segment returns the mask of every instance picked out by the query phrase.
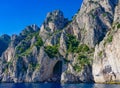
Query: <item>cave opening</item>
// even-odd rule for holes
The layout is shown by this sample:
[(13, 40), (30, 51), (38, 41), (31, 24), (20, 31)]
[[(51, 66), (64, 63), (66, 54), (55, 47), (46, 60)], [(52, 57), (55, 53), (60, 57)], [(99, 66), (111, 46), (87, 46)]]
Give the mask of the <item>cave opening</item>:
[(53, 78), (54, 80), (52, 81), (59, 82), (60, 82), (61, 78), (62, 70), (62, 61), (58, 61), (55, 65), (53, 69)]

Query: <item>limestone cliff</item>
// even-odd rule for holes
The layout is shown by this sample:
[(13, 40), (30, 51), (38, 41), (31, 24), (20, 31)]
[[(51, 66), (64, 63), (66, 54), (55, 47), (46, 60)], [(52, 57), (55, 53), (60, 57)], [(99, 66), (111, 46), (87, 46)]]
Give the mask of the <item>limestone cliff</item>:
[(93, 73), (95, 82), (119, 82), (120, 80), (120, 71), (119, 66), (120, 68), (119, 60), (120, 62), (119, 58), (120, 56), (119, 52), (120, 48), (119, 44), (120, 32), (119, 28), (120, 30), (120, 20), (119, 15), (120, 15), (119, 13), (120, 5), (118, 1), (118, 5), (117, 5), (115, 10), (114, 21), (110, 31), (109, 31), (104, 39), (100, 44), (95, 47), (95, 51), (93, 63)]
[(64, 17), (63, 11), (57, 10), (48, 13), (44, 22), (40, 27), (34, 24), (26, 27), (19, 35), (12, 35), (11, 37), (4, 35), (0, 37), (0, 82), (61, 82), (65, 83), (96, 82), (120, 82), (119, 57), (119, 48), (120, 26), (120, 22), (119, 13), (120, 5), (119, 0), (84, 0), (81, 7), (72, 19), (71, 21)]

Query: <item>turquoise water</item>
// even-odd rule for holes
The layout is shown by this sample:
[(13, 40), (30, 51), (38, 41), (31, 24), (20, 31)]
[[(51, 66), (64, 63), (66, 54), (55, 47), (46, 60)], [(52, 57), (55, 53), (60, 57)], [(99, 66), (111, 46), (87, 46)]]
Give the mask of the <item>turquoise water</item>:
[(17, 84), (13, 83), (1, 83), (0, 86), (0, 88), (120, 88), (120, 85), (118, 85), (114, 84), (116, 85), (112, 84), (113, 85), (107, 84), (67, 84), (61, 85), (63, 84), (49, 83), (21, 83)]

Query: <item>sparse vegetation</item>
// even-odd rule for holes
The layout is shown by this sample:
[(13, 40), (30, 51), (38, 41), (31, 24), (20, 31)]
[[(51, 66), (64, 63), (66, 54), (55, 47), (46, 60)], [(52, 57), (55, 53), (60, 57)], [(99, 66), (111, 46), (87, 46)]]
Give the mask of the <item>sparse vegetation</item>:
[(75, 64), (73, 67), (76, 72), (80, 72), (82, 69), (81, 65), (79, 64)]
[(12, 61), (8, 61), (10, 62), (7, 62), (8, 67), (12, 65)]
[(48, 27), (46, 27), (46, 30), (48, 31), (52, 30)]
[(31, 63), (30, 65), (29, 63), (29, 68), (33, 69), (31, 70), (40, 69), (40, 64), (35, 64)]
[(120, 24), (118, 22), (117, 26), (118, 30), (120, 28)]
[[(35, 46), (39, 49), (43, 44), (43, 42), (41, 38), (42, 37), (40, 37), (38, 32), (34, 32), (36, 33), (32, 33), (26, 37), (26, 38), (21, 41), (21, 45), (20, 43), (16, 48), (17, 54), (20, 56), (26, 56), (30, 55), (31, 52), (34, 45)], [(33, 46), (29, 46), (31, 45), (30, 41), (31, 43), (31, 40), (35, 35), (36, 41), (33, 45)]]
[(67, 44), (68, 52), (76, 52), (74, 51), (78, 48), (79, 42), (76, 38), (75, 36), (69, 34), (67, 35), (68, 39)]
[(90, 64), (90, 60), (89, 62), (90, 58), (89, 60), (87, 56), (83, 54), (79, 54), (78, 59), (80, 65), (82, 66)]
[(89, 13), (89, 16), (90, 14), (92, 18), (95, 19), (97, 17), (94, 15), (94, 11), (96, 10), (92, 9)]
[(107, 43), (111, 43), (113, 39), (113, 35), (109, 34), (107, 38), (104, 42), (104, 47)]
[(109, 43), (112, 42), (113, 38), (113, 35), (109, 35), (106, 41)]
[(21, 56), (26, 56), (30, 55), (30, 54), (32, 50), (31, 46), (30, 48), (26, 49), (22, 54), (21, 52)]
[(4, 71), (4, 73), (8, 73), (8, 68), (5, 68)]
[(21, 53), (25, 50), (24, 49), (23, 45), (19, 46), (17, 46), (16, 51), (20, 53)]
[(79, 54), (78, 59), (77, 57), (77, 62), (73, 67), (76, 72), (80, 72), (84, 67), (85, 65), (89, 65), (90, 64), (90, 60), (87, 56), (83, 54)]
[(113, 39), (113, 33), (108, 32), (110, 33), (108, 35), (106, 40), (105, 38), (104, 45), (104, 47), (107, 43), (111, 43)]
[(104, 51), (100, 51), (98, 54), (100, 58), (102, 58), (103, 52)]
[(46, 46), (45, 49), (45, 51), (50, 58), (56, 57), (58, 53), (58, 46)]
[(76, 52), (77, 50), (77, 53), (82, 52), (88, 52), (90, 50), (88, 46), (86, 44), (82, 44), (77, 48)]
[(102, 14), (104, 18), (105, 17), (107, 16), (107, 13), (104, 13)]
[(36, 36), (36, 41), (34, 45), (38, 47), (36, 48), (40, 48), (43, 44), (42, 38), (40, 36)]

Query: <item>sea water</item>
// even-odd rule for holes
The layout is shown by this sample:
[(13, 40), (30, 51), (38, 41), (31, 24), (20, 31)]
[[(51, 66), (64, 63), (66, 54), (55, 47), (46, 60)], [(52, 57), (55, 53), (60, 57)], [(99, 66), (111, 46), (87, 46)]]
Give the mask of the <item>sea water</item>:
[(0, 88), (120, 88), (120, 85), (114, 84), (65, 84), (51, 83), (0, 83)]

